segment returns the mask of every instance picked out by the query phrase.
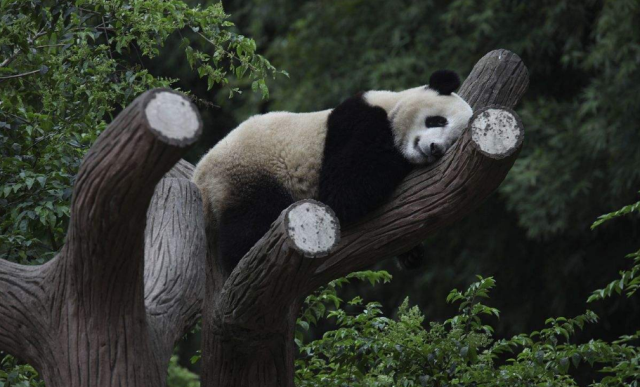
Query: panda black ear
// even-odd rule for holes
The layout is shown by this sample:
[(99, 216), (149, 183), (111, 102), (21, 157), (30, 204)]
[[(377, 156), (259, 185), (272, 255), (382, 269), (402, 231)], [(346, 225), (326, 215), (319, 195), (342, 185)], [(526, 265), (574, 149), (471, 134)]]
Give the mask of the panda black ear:
[(433, 73), (430, 78), (428, 87), (435, 90), (442, 95), (449, 95), (457, 89), (460, 85), (460, 79), (458, 75), (454, 71), (448, 70), (438, 70)]

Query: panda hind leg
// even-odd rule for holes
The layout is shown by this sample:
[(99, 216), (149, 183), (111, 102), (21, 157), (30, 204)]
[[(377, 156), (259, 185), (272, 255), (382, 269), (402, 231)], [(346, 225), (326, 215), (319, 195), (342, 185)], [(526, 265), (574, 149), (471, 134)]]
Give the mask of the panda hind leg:
[(229, 275), (244, 256), (267, 232), (272, 224), (282, 212), (294, 202), (292, 196), (279, 184), (271, 179), (263, 178), (252, 184), (244, 187), (235, 205), (222, 211), (218, 221), (218, 259), (226, 275)]

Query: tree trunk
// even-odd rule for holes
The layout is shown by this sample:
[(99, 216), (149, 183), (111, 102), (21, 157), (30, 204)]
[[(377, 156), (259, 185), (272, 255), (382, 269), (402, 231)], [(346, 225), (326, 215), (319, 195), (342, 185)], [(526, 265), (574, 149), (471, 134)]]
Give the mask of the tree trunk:
[(207, 352), (203, 362), (213, 367), (203, 370), (203, 377), (209, 385), (220, 386), (240, 386), (293, 387), (295, 351), (294, 343), (295, 323), (299, 306), (293, 303), (282, 317), (282, 321), (276, 326), (267, 327), (242, 331), (230, 332), (226, 324), (216, 321), (206, 325), (206, 338), (207, 348), (212, 348), (211, 352)]
[[(166, 377), (166, 369), (175, 342), (199, 315), (204, 283), (203, 266), (206, 247), (200, 195), (195, 185), (184, 179), (167, 179), (155, 186), (180, 158), (188, 146), (198, 138), (201, 128), (199, 113), (187, 98), (169, 90), (151, 90), (139, 97), (120, 114), (101, 135), (85, 157), (77, 177), (71, 205), (71, 218), (65, 245), (54, 259), (42, 266), (23, 266), (0, 260), (0, 348), (29, 362), (39, 371), (48, 387), (164, 386)], [(147, 212), (153, 196), (146, 235)]]

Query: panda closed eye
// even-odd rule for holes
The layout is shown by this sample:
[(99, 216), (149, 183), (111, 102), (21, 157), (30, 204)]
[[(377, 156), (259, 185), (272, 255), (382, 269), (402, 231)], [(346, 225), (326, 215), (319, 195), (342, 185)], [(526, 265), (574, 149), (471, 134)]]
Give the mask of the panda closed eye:
[(447, 119), (441, 116), (428, 116), (425, 121), (425, 125), (427, 128), (442, 127), (446, 126), (448, 123)]

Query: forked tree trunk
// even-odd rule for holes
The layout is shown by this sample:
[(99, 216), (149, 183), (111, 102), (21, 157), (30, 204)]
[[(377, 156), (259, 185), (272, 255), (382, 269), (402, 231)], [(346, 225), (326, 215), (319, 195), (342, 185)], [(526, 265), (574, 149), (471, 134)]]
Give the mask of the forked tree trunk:
[(341, 232), (332, 210), (318, 202), (302, 201), (285, 210), (267, 233), (226, 278), (218, 268), (219, 263), (206, 250), (202, 205), (197, 188), (189, 181), (194, 167), (179, 159), (187, 146), (196, 140), (202, 127), (195, 107), (184, 97), (167, 89), (153, 90), (134, 100), (103, 133), (85, 157), (74, 188), (70, 224), (65, 245), (58, 256), (43, 266), (23, 266), (0, 260), (0, 348), (33, 364), (50, 387), (165, 386), (166, 367), (174, 344), (203, 310), (203, 387), (293, 387), (295, 350), (293, 338), (296, 317), (305, 296), (330, 280), (406, 251), (432, 233), (467, 215), (498, 187), (515, 161), (525, 133), (517, 116), (511, 109), (523, 95), (528, 83), (527, 70), (515, 53), (497, 49), (480, 60), (458, 93), (476, 110), (465, 133), (437, 164), (412, 171), (386, 205)]

